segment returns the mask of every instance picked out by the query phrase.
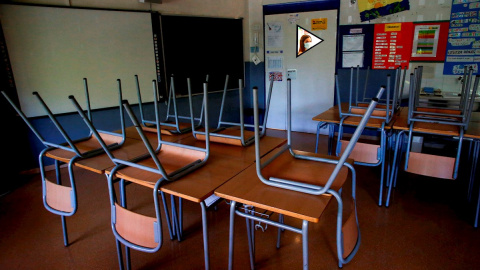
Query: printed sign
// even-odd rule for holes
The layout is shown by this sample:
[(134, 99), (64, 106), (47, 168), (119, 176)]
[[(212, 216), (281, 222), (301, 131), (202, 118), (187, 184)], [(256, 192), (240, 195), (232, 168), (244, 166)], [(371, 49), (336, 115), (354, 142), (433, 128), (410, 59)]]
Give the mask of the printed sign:
[(317, 30), (327, 30), (328, 26), (328, 22), (327, 18), (319, 18), (315, 19), (312, 19), (311, 22), (311, 29), (312, 31)]
[(374, 30), (374, 39), (373, 50), (372, 69), (395, 69), (398, 67), (404, 67), (409, 65), (412, 45), (413, 31), (413, 23), (394, 23), (390, 24), (376, 24)]

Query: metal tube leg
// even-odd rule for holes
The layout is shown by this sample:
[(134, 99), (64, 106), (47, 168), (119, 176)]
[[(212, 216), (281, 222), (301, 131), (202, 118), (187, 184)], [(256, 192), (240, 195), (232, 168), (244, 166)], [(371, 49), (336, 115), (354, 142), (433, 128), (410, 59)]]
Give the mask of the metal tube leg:
[(173, 240), (173, 238), (175, 235), (173, 231), (169, 213), (168, 206), (166, 202), (166, 200), (164, 192), (160, 192), (162, 200), (164, 207), (165, 215), (167, 223), (170, 239)]
[[(282, 230), (283, 231), (279, 226), (277, 234), (277, 244), (276, 246), (278, 250), (280, 248), (281, 234)], [(279, 223), (284, 224), (284, 216), (283, 214), (279, 214)]]
[(235, 213), (236, 203), (235, 201), (231, 201), (230, 210), (230, 218), (229, 237), (229, 254), (228, 265), (228, 269), (231, 270), (233, 269), (233, 263), (234, 243), (234, 223)]
[(333, 124), (329, 124), (329, 131), (328, 148), (328, 155), (332, 155), (333, 143), (334, 141), (335, 127)]
[(479, 215), (480, 203), (480, 187), (479, 189), (478, 200), (477, 202), (476, 213), (475, 217), (474, 226), (476, 229), (478, 226)]
[(382, 207), (383, 195), (384, 175), (385, 173), (385, 144), (385, 137), (386, 135), (384, 131), (382, 131), (381, 148), (382, 146), (381, 155), (382, 162), (381, 167), (380, 188), (378, 205)]
[(306, 270), (308, 269), (309, 260), (308, 251), (308, 221), (304, 220), (303, 219), (302, 228), (302, 241), (303, 259), (303, 269)]
[(205, 269), (208, 270), (209, 268), (209, 257), (208, 238), (208, 231), (207, 216), (206, 212), (207, 212), (206, 206), (204, 202), (201, 202), (200, 205), (201, 205), (202, 215), (202, 223), (203, 235), (204, 249), (204, 253)]
[(121, 245), (120, 241), (116, 240), (117, 254), (119, 262), (119, 268), (122, 270), (124, 269), (124, 266), (122, 252)]
[[(248, 243), (249, 249), (250, 265), (251, 269), (254, 269), (254, 264), (255, 258), (254, 260), (255, 255), (254, 246), (254, 227), (252, 223), (253, 220), (248, 220), (250, 219), (246, 218), (246, 224)], [(247, 215), (249, 211), (246, 206), (245, 209), (245, 213), (247, 213)], [(251, 214), (254, 215), (253, 211), (251, 211)]]
[(179, 227), (180, 235), (183, 236), (183, 203), (182, 198), (179, 198), (179, 214), (178, 212), (179, 218)]
[(63, 233), (64, 242), (64, 246), (68, 246), (68, 238), (67, 229), (66, 218), (65, 216), (61, 216), (62, 227)]
[[(126, 208), (127, 207), (125, 187), (126, 187), (125, 180), (123, 179), (121, 179), (119, 184), (120, 190), (120, 195), (121, 203), (122, 207)], [(127, 270), (131, 269), (130, 255), (130, 251), (129, 247), (125, 246), (125, 254), (126, 264)]]
[(177, 236), (177, 240), (179, 241), (183, 240), (181, 238), (181, 234), (179, 226), (178, 216), (177, 213), (175, 200), (175, 196), (171, 195), (171, 207), (172, 219), (173, 227), (175, 231)]

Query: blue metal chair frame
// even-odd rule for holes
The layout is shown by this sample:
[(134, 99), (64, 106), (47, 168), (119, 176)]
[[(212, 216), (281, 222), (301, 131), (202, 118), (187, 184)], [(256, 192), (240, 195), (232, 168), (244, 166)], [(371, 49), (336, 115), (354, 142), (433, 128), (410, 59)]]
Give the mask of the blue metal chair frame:
[[(167, 109), (167, 113), (165, 121), (160, 123), (161, 126), (175, 127), (173, 133), (182, 134), (190, 131), (192, 127), (181, 128), (179, 123), (180, 119), (184, 119), (198, 121), (198, 122), (194, 127), (198, 127), (202, 125), (203, 114), (204, 108), (202, 104), (202, 109), (199, 117), (197, 118), (193, 116), (182, 116), (178, 114), (176, 94), (175, 95), (174, 75), (172, 75), (170, 79), (170, 90), (168, 96)], [(138, 77), (138, 75), (135, 75), (136, 86), (141, 120), (142, 125), (146, 127), (151, 127), (156, 125), (158, 121), (154, 121), (145, 119), (143, 105), (140, 88)], [(208, 83), (209, 76), (207, 74), (205, 83), (206, 82)], [(173, 114), (171, 114), (171, 107), (173, 107)], [(175, 121), (173, 123), (168, 121)]]
[[(383, 119), (380, 129), (376, 129), (380, 132), (380, 144), (377, 155), (378, 163), (368, 163), (359, 161), (355, 161), (355, 164), (372, 167), (381, 166), (381, 172), (378, 205), (381, 206), (383, 201), (383, 192), (387, 145), (388, 135), (385, 126), (389, 124), (400, 106), (398, 100), (401, 96), (399, 95), (400, 83), (401, 83), (400, 78), (402, 71), (399, 67), (396, 71), (394, 90), (392, 94), (390, 89), (391, 80), (390, 75), (387, 75), (387, 86), (382, 86), (386, 91), (386, 99), (381, 100), (385, 108), (376, 108), (375, 111), (380, 112), (384, 112), (385, 116), (370, 116), (371, 119)], [(353, 80), (354, 69), (351, 67), (351, 73), (349, 95), (349, 107), (347, 112), (343, 112), (341, 106), (341, 98), (339, 86), (338, 75), (336, 75), (336, 90), (339, 112), (340, 120), (337, 139), (336, 155), (339, 156), (341, 151), (341, 140), (343, 136), (344, 129), (342, 128), (346, 125), (344, 122), (347, 118), (352, 116), (361, 117), (363, 112), (365, 111), (365, 107), (360, 105), (364, 101), (358, 102), (358, 82), (359, 72), (357, 67), (357, 85), (355, 97), (353, 101)], [(366, 88), (363, 95), (365, 96)]]
[[(257, 175), (261, 181), (267, 185), (313, 195), (325, 195), (329, 194), (336, 198), (338, 203), (336, 239), (337, 245), (337, 255), (339, 262), (339, 267), (348, 262), (353, 258), (359, 248), (360, 240), (360, 233), (356, 211), (355, 195), (356, 191), (356, 187), (355, 183), (356, 179), (355, 170), (352, 165), (345, 162), (353, 149), (367, 123), (369, 118), (374, 110), (377, 103), (385, 88), (380, 88), (376, 98), (373, 99), (366, 111), (344, 153), (338, 160), (332, 159), (308, 156), (297, 153), (293, 150), (291, 143), (291, 82), (288, 78), (287, 83), (287, 145), (279, 152), (269, 159), (262, 163), (260, 153), (260, 142), (258, 102), (257, 94), (258, 89), (254, 87), (254, 103), (255, 141), (256, 165)], [(273, 177), (266, 179), (262, 174), (261, 170), (276, 159), (280, 155), (288, 150), (292, 156), (298, 159), (308, 160), (314, 162), (322, 162), (336, 165), (326, 184), (322, 186), (303, 183), (292, 180)], [(355, 205), (354, 209), (358, 233), (358, 237), (357, 242), (351, 253), (345, 258), (343, 256), (342, 222), (343, 204), (340, 193), (330, 188), (343, 166), (345, 166), (351, 171), (352, 179), (352, 197)], [(308, 268), (308, 221), (304, 220), (301, 229), (284, 224), (283, 219), (283, 215), (280, 215), (279, 222), (252, 215), (250, 210), (246, 210), (244, 213), (237, 209), (236, 202), (232, 201), (230, 209), (229, 264), (229, 269), (233, 269), (233, 250), (234, 218), (235, 214), (247, 218), (247, 231), (251, 264), (252, 270), (254, 265), (254, 237), (253, 230), (250, 226), (248, 220), (258, 221), (270, 225), (275, 226), (279, 228), (277, 239), (277, 247), (279, 246), (280, 230), (289, 230), (297, 233), (302, 234), (303, 266), (304, 270)]]
[[(240, 123), (231, 122), (223, 121), (222, 119), (225, 105), (225, 101), (227, 93), (227, 88), (229, 77), (229, 75), (226, 75), (226, 78), (222, 98), (218, 123), (216, 129), (210, 132), (210, 136), (215, 137), (227, 138), (240, 141), (242, 146), (246, 146), (250, 145), (254, 143), (255, 137), (254, 135), (245, 139), (244, 135), (245, 127), (253, 129), (254, 125), (245, 123), (244, 118), (243, 90), (243, 80), (239, 78), (239, 115)], [(267, 95), (266, 107), (263, 120), (263, 124), (260, 126), (261, 130), (260, 138), (264, 136), (266, 132), (266, 123), (268, 118), (268, 114), (270, 103), (274, 80), (272, 75), (270, 81), (269, 89)], [(240, 131), (240, 135), (238, 136), (220, 133), (230, 127), (239, 127)], [(197, 135), (204, 135), (204, 132), (196, 130), (195, 131), (195, 127), (192, 131), (194, 137), (198, 139)], [(202, 115), (203, 113), (204, 107), (202, 107)], [(190, 84), (190, 81), (187, 82)]]
[[(457, 150), (455, 158), (454, 170), (451, 178), (455, 180), (458, 176), (458, 167), (459, 167), (462, 144), (464, 138), (464, 134), (468, 127), (478, 87), (480, 76), (477, 75), (473, 84), (473, 88), (471, 88), (472, 78), (472, 71), (464, 70), (466, 74), (462, 86), (463, 97), (458, 105), (458, 114), (422, 111), (416, 110), (420, 107), (418, 102), (421, 83), (422, 67), (418, 67), (414, 72), (410, 74), (410, 84), (409, 105), (408, 120), (409, 128), (407, 137), (403, 130), (396, 135), (396, 141), (395, 150), (391, 173), (389, 181), (389, 188), (386, 203), (387, 208), (390, 202), (392, 187), (395, 187), (398, 173), (398, 169), (404, 141), (407, 140), (405, 159), (405, 170), (408, 170), (408, 160), (414, 131), (413, 130), (415, 122), (437, 123), (447, 125), (459, 126), (459, 134)], [(475, 175), (475, 165), (473, 165), (470, 176), (470, 183), (469, 192), (471, 191)], [(473, 162), (475, 162), (478, 154), (478, 144), (474, 142)], [(478, 204), (477, 211), (477, 217), (480, 204)], [(453, 111), (450, 107), (448, 111)], [(414, 133), (423, 133), (416, 131)], [(478, 224), (476, 220), (475, 226)]]
[[(172, 222), (170, 219), (169, 212), (164, 193), (160, 191), (160, 187), (164, 184), (168, 182), (174, 181), (204, 165), (208, 159), (210, 150), (209, 143), (208, 118), (208, 111), (205, 112), (206, 138), (206, 147), (202, 148), (170, 142), (162, 140), (162, 135), (160, 131), (161, 124), (160, 123), (159, 106), (157, 96), (157, 84), (155, 80), (153, 82), (154, 102), (157, 132), (158, 145), (156, 149), (153, 148), (143, 131), (142, 126), (133, 112), (127, 101), (123, 100), (123, 105), (149, 153), (131, 160), (125, 160), (116, 158), (112, 152), (105, 149), (106, 153), (116, 165), (108, 176), (110, 198), (112, 210), (112, 229), (117, 241), (117, 250), (120, 268), (124, 269), (123, 258), (120, 245), (121, 242), (126, 248), (126, 255), (127, 269), (130, 269), (130, 258), (129, 247), (144, 252), (153, 253), (157, 251), (161, 248), (163, 240), (161, 226), (158, 194), (161, 194), (166, 218), (171, 240), (176, 235), (179, 241), (181, 240), (182, 222), (181, 213), (182, 209), (181, 202), (179, 198), (179, 216), (177, 213), (176, 204), (172, 195)], [(156, 217), (155, 238), (156, 246), (152, 248), (139, 245), (130, 241), (119, 234), (115, 225), (116, 221), (115, 216), (116, 206), (116, 199), (115, 190), (113, 186), (115, 177), (117, 171), (128, 166), (137, 168), (161, 175), (160, 179), (156, 183), (153, 190)], [(162, 148), (162, 145), (166, 145), (198, 151), (205, 153), (205, 158), (186, 165), (182, 168), (169, 174), (165, 170), (157, 155)], [(80, 114), (95, 136), (99, 136), (94, 127), (83, 112), (83, 111), (72, 95), (70, 98)], [(121, 203), (120, 207), (126, 209), (126, 201), (124, 189), (125, 182), (122, 178), (120, 188)], [(149, 157), (155, 162), (156, 169), (136, 163)], [(204, 107), (208, 109), (207, 92), (207, 83), (204, 83)], [(190, 112), (193, 120), (193, 103), (189, 98)], [(106, 147), (105, 143), (99, 138), (102, 147)]]
[[(42, 186), (43, 202), (46, 209), (53, 213), (61, 216), (64, 241), (64, 245), (69, 246), (66, 221), (66, 217), (74, 215), (77, 210), (77, 195), (74, 175), (73, 170), (73, 164), (79, 160), (89, 158), (104, 153), (102, 148), (92, 150), (85, 152), (81, 152), (75, 144), (91, 139), (93, 134), (91, 133), (86, 137), (76, 140), (72, 140), (51, 111), (38, 92), (33, 92), (48, 116), (63, 138), (66, 142), (60, 144), (47, 141), (42, 136), (34, 127), (19, 107), (18, 108), (3, 90), (2, 92), (3, 95), (32, 131), (46, 148), (39, 153), (39, 164), (42, 181)], [(75, 153), (75, 155), (68, 163), (68, 170), (70, 182), (70, 196), (72, 211), (61, 211), (49, 205), (47, 201), (47, 181), (44, 163), (44, 158), (48, 152), (55, 149), (60, 149)], [(88, 119), (92, 119), (89, 93), (87, 79), (83, 78), (87, 105)], [(55, 159), (56, 179), (57, 188), (64, 187), (62, 184), (60, 170), (60, 161)], [(116, 143), (106, 146), (111, 149), (115, 149), (123, 145), (125, 138), (125, 129), (124, 122), (122, 119), (122, 139), (120, 143)], [(102, 131), (102, 133), (118, 136), (120, 135), (106, 131)], [(56, 183), (49, 182), (54, 185)]]

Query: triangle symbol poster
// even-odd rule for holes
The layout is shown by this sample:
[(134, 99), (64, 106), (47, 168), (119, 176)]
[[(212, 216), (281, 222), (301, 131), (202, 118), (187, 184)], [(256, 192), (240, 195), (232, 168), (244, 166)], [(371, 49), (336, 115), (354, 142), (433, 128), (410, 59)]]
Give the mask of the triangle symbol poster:
[(303, 54), (310, 50), (325, 40), (319, 37), (302, 27), (298, 25), (297, 26), (297, 36), (296, 43), (297, 41), (296, 52), (296, 56), (298, 57)]

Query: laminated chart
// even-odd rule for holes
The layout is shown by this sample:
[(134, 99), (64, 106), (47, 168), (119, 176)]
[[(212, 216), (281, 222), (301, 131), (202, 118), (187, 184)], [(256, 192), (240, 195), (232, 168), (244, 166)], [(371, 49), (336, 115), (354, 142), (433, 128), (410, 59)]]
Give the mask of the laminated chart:
[(413, 23), (393, 23), (389, 24), (376, 24), (374, 28), (374, 39), (373, 50), (372, 69), (395, 69), (398, 67), (404, 67), (409, 65), (412, 47), (413, 29)]
[(451, 12), (450, 23), (444, 66), (443, 74), (448, 75), (462, 75), (464, 71), (465, 66), (473, 68), (473, 74), (478, 74), (478, 64), (480, 61), (480, 0), (453, 0)]

